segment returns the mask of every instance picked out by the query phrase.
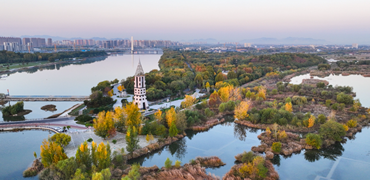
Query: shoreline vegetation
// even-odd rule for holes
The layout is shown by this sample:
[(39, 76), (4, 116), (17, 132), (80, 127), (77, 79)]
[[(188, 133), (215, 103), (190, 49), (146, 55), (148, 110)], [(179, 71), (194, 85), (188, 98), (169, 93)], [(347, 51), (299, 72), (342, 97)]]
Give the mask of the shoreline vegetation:
[[(48, 66), (61, 63), (77, 61), (76, 58), (78, 58), (78, 61), (82, 61), (89, 57), (107, 56), (107, 53), (104, 51), (89, 51), (85, 52), (77, 51), (69, 52), (47, 53), (17, 53), (9, 51), (0, 51), (0, 74), (6, 74), (16, 70), (29, 69), (27, 68), (41, 67)], [(10, 65), (14, 64), (19, 64), (15, 67), (10, 69)], [(42, 64), (37, 64), (40, 62)]]
[[(181, 168), (181, 162), (174, 163), (179, 169), (172, 169), (172, 162), (168, 158), (164, 168), (153, 167), (143, 168), (136, 164), (128, 168), (127, 160), (136, 158), (161, 148), (184, 137), (184, 130), (204, 131), (224, 121), (221, 117), (228, 114), (234, 115), (234, 123), (266, 130), (257, 137), (262, 141), (260, 146), (250, 148), (255, 152), (265, 153), (265, 157), (251, 152), (245, 152), (234, 157), (238, 163), (222, 179), (278, 179), (279, 177), (270, 160), (277, 154), (290, 155), (303, 149), (318, 149), (327, 147), (337, 142), (345, 141), (344, 136), (350, 137), (360, 130), (365, 123), (369, 121), (369, 110), (362, 107), (360, 101), (353, 99), (354, 94), (351, 87), (334, 87), (323, 81), (307, 81), (303, 84), (295, 85), (288, 83), (292, 77), (318, 68), (322, 71), (331, 68), (324, 59), (314, 55), (284, 53), (271, 55), (251, 56), (241, 53), (233, 53), (213, 54), (198, 52), (185, 52), (165, 50), (159, 63), (161, 69), (146, 73), (147, 93), (152, 100), (160, 99), (166, 96), (186, 96), (179, 109), (172, 107), (143, 118), (138, 107), (131, 103), (126, 103), (112, 110), (112, 85), (118, 81), (105, 81), (92, 88), (92, 94), (89, 101), (84, 101), (88, 108), (84, 111), (98, 115), (92, 121), (89, 117), (78, 118), (93, 124), (95, 134), (105, 139), (114, 137), (117, 131), (126, 133), (127, 155), (124, 149), (112, 153), (109, 144), (100, 143), (98, 147), (93, 141), (89, 149), (87, 142), (83, 143), (76, 153), (76, 157), (65, 157), (62, 146), (51, 140), (45, 140), (42, 147), (54, 147), (54, 152), (62, 159), (54, 160), (45, 158), (45, 154), (41, 154), (41, 159), (45, 167), (39, 174), (40, 179), (56, 176), (56, 171), (61, 171), (61, 177), (77, 178), (82, 176), (87, 178), (101, 176), (114, 179), (154, 179), (160, 177), (164, 179), (175, 174), (184, 179), (189, 172), (193, 178), (200, 177), (207, 179), (217, 179), (217, 177), (205, 175), (201, 160), (197, 163), (186, 164)], [(196, 98), (186, 95), (187, 91), (197, 88), (203, 89), (209, 98), (197, 102)], [(159, 137), (157, 142), (142, 148), (138, 146), (138, 134), (147, 136), (146, 140), (150, 142), (153, 136)], [(121, 81), (121, 88), (130, 92), (133, 88), (133, 77)], [(69, 164), (74, 167), (70, 172), (64, 172), (62, 164)], [(213, 156), (213, 161), (220, 165), (222, 161)], [(107, 154), (103, 156), (98, 156), (96, 149)], [(200, 174), (194, 176), (189, 169), (193, 169)]]

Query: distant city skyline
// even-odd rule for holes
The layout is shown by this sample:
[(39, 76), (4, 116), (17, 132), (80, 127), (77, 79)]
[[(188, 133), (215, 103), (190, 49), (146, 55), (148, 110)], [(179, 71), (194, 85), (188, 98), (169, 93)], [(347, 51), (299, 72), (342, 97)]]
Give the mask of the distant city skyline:
[(2, 27), (0, 31), (0, 36), (6, 36), (19, 37), (25, 35), (46, 35), (70, 38), (77, 37), (87, 39), (94, 37), (117, 38), (128, 38), (133, 35), (135, 39), (164, 40), (170, 40), (175, 41), (212, 38), (221, 41), (240, 41), (244, 39), (273, 38), (282, 39), (290, 37), (321, 39), (330, 44), (370, 44), (370, 26), (367, 22), (370, 16), (368, 9), (370, 2), (365, 0), (302, 0), (298, 1), (288, 0), (251, 0), (247, 1), (237, 0), (230, 0), (198, 1), (194, 0), (182, 1), (160, 0), (119, 1), (113, 0), (102, 1), (96, 0), (84, 0), (74, 1), (70, 0), (58, 1), (35, 0), (31, 1), (21, 0), (3, 1), (0, 9), (3, 14), (13, 14), (2, 18)]

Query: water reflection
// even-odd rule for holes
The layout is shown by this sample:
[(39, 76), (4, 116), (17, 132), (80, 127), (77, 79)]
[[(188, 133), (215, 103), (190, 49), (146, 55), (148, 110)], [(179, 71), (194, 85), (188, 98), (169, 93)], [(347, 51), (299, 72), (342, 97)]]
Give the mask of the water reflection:
[(186, 139), (184, 138), (180, 140), (169, 145), (166, 149), (170, 152), (173, 157), (174, 154), (176, 158), (179, 159), (183, 159), (185, 157), (186, 151)]
[(329, 147), (320, 149), (320, 150), (313, 149), (311, 150), (306, 150), (304, 154), (306, 160), (310, 162), (314, 162), (320, 160), (321, 158), (333, 160), (333, 161), (337, 160), (338, 157), (342, 156), (344, 149), (341, 143), (340, 142), (336, 142), (335, 144)]
[(29, 74), (32, 74), (38, 71), (49, 70), (60, 70), (60, 68), (69, 66), (73, 64), (74, 65), (81, 65), (90, 64), (96, 62), (102, 61), (106, 59), (108, 57), (106, 56), (101, 56), (103, 57), (98, 57), (88, 58), (82, 61), (75, 61), (57, 62), (59, 64), (54, 64), (45, 66), (28, 68), (20, 69), (9, 74), (7, 75), (9, 76), (12, 74), (16, 73), (20, 73), (25, 72)]
[(247, 136), (247, 134), (245, 126), (239, 125), (240, 124), (235, 124), (234, 129), (234, 137), (237, 138), (242, 141), (246, 141), (245, 140)]

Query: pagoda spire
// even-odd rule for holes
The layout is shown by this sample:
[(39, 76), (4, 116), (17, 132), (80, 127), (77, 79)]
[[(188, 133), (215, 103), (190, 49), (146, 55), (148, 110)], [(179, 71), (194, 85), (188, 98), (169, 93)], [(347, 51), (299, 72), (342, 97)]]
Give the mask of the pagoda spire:
[(142, 67), (140, 59), (139, 58), (139, 62), (136, 70), (135, 76), (140, 76), (145, 75), (145, 74)]

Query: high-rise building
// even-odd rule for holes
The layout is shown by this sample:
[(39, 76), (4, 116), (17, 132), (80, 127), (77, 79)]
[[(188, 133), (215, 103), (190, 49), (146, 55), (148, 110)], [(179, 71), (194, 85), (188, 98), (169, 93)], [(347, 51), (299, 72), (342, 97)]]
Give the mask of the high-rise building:
[(352, 48), (354, 48), (358, 49), (358, 45), (359, 44), (355, 43), (353, 45), (352, 43)]
[(0, 44), (3, 45), (5, 41), (6, 42), (12, 42), (20, 44), (22, 44), (22, 42), (21, 38), (13, 37), (0, 37)]
[(53, 46), (53, 43), (51, 38), (48, 38), (47, 41), (47, 46)]
[(31, 42), (31, 39), (29, 38), (23, 38), (22, 40), (22, 44), (25, 45), (26, 45)]
[(35, 47), (39, 47), (38, 42), (38, 38), (31, 38), (31, 42), (34, 48)]
[(244, 43), (244, 47), (251, 47), (251, 43)]
[(4, 42), (3, 44), (4, 50), (9, 51), (19, 52), (22, 51), (22, 47), (21, 44), (20, 44), (17, 42)]

